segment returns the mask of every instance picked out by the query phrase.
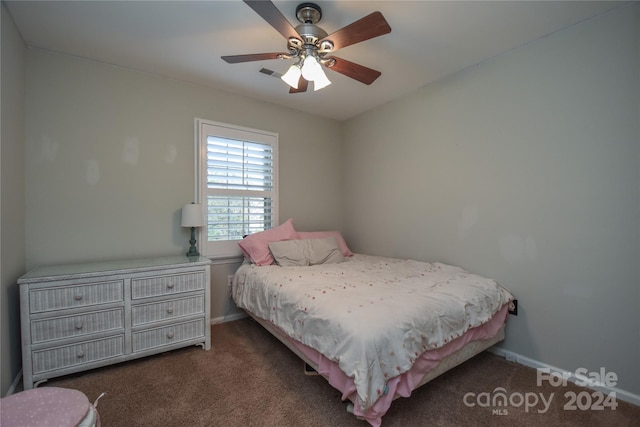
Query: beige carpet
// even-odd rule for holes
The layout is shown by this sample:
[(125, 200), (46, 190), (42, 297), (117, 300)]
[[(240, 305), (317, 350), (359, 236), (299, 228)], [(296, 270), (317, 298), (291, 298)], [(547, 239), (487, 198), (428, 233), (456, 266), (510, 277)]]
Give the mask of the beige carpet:
[[(369, 426), (347, 412), (339, 394), (322, 377), (304, 375), (302, 362), (253, 320), (243, 320), (212, 326), (212, 350), (207, 352), (198, 347), (192, 347), (49, 381), (40, 386), (54, 386), (80, 389), (93, 401), (102, 391), (107, 393), (99, 402), (98, 407), (103, 427), (178, 426)], [(617, 410), (564, 410), (566, 392), (592, 391), (571, 385), (557, 388), (536, 386), (536, 371), (505, 360), (493, 354), (485, 352), (433, 381), (414, 393), (409, 399), (397, 399), (383, 418), (384, 426), (640, 426), (640, 408), (618, 400)], [(505, 415), (492, 414), (492, 407), (469, 407), (463, 402), (466, 393), (492, 393), (496, 387), (505, 387), (508, 396), (530, 393), (543, 394), (547, 400), (554, 393), (550, 407), (545, 413), (537, 413), (545, 407), (542, 403), (526, 412), (524, 406), (507, 406)]]

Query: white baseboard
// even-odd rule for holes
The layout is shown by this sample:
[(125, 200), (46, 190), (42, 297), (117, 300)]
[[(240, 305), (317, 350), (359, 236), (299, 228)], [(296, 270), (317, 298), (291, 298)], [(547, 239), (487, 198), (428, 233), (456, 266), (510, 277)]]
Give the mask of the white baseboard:
[(212, 318), (210, 322), (211, 325), (228, 322), (241, 319), (249, 316), (244, 312), (238, 312), (240, 313), (235, 313), (215, 318)]
[[(576, 383), (576, 382), (587, 383), (588, 378), (580, 376), (563, 369), (558, 368), (528, 357), (497, 347), (491, 347), (489, 351), (508, 360), (536, 369), (548, 369), (550, 373), (564, 374), (567, 378), (567, 380)], [(614, 387), (595, 385), (597, 386), (586, 386), (589, 388), (607, 394), (615, 391), (616, 398), (638, 406), (640, 406), (640, 395), (636, 394)]]

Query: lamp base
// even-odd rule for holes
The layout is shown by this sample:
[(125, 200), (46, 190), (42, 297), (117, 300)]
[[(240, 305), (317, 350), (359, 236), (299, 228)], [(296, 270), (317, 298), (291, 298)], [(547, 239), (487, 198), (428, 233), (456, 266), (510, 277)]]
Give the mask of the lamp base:
[(190, 248), (190, 249), (186, 254), (186, 256), (191, 258), (192, 257), (199, 257), (200, 255), (200, 254), (197, 250)]
[(195, 227), (191, 227), (191, 239), (189, 240), (190, 246), (189, 250), (186, 254), (187, 257), (199, 257), (200, 255), (195, 245), (196, 244), (195, 233)]

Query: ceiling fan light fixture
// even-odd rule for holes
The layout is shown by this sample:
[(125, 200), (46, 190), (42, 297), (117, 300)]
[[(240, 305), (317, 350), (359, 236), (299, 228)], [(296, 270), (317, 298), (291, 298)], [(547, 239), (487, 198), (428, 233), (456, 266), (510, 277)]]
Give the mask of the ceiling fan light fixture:
[(326, 87), (331, 84), (331, 82), (327, 77), (323, 70), (319, 70), (321, 71), (321, 73), (318, 78), (317, 78), (313, 81), (314, 85), (314, 91), (317, 91), (321, 89)]
[(302, 76), (308, 81), (314, 81), (321, 75), (319, 74), (324, 74), (320, 65), (315, 57), (311, 55), (307, 55), (303, 63), (301, 68)]
[(281, 79), (290, 86), (295, 89), (297, 89), (299, 80), (301, 75), (301, 71), (299, 67), (295, 64), (290, 66), (288, 70), (285, 74), (281, 76)]

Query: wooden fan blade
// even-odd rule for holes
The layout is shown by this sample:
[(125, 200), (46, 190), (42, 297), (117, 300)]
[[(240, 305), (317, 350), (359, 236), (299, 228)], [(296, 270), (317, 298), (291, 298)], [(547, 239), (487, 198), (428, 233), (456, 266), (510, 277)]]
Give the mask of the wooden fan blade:
[(279, 59), (279, 55), (282, 53), (261, 53), (257, 54), (248, 54), (225, 56), (220, 57), (229, 64), (238, 63), (264, 60)]
[(257, 13), (275, 29), (288, 40), (289, 38), (293, 38), (302, 39), (295, 29), (271, 1), (265, 0), (257, 0), (253, 1), (247, 0), (242, 0)]
[(325, 40), (331, 41), (334, 46), (333, 51), (391, 32), (391, 28), (381, 13), (376, 11), (338, 30), (321, 40), (320, 43)]
[(300, 76), (298, 84), (298, 88), (296, 89), (292, 87), (290, 88), (289, 93), (299, 93), (306, 92), (308, 87), (308, 81), (301, 76)]
[(335, 64), (329, 68), (329, 69), (337, 72), (359, 81), (365, 84), (369, 85), (375, 81), (381, 74), (380, 72), (358, 64), (342, 59), (335, 57), (331, 57), (335, 60)]

